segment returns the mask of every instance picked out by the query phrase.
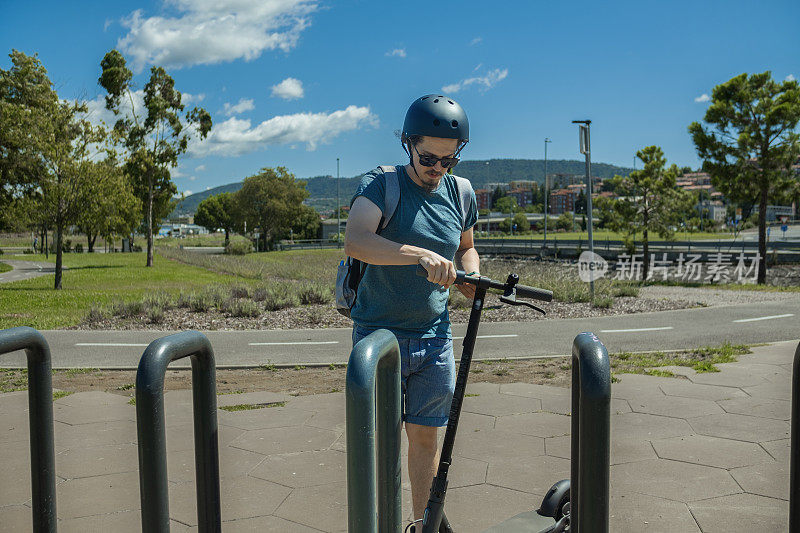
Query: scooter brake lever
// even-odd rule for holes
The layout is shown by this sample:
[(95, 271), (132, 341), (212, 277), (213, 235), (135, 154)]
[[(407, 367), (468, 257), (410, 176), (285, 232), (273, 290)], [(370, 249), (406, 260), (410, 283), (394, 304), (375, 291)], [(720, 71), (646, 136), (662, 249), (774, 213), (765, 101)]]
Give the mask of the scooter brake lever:
[(500, 301), (507, 304), (512, 305), (523, 305), (531, 308), (545, 315), (546, 315), (546, 311), (528, 302), (516, 300), (515, 295), (510, 296), (500, 296)]

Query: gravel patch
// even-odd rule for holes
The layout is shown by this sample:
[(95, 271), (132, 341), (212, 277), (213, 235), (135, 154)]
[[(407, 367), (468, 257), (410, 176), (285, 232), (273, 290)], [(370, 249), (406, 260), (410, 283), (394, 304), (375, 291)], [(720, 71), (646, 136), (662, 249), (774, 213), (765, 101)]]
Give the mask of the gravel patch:
[(711, 289), (697, 287), (663, 286), (652, 285), (640, 288), (640, 297), (648, 299), (656, 299), (681, 300), (692, 302), (696, 305), (709, 306), (720, 306), (772, 302), (797, 301), (800, 297), (800, 293), (794, 292), (781, 292)]

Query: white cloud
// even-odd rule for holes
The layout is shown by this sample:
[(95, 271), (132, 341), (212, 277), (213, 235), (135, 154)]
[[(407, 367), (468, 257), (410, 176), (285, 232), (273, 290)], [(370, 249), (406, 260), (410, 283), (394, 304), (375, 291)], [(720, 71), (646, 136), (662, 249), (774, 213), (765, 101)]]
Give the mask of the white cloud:
[(795, 76), (791, 74), (789, 74), (785, 79), (785, 81), (795, 81)]
[(205, 165), (200, 165), (195, 168), (195, 172), (201, 172), (206, 170), (206, 169)]
[(481, 37), (477, 37), (471, 40), (470, 45), (474, 45), (478, 44), (483, 41), (483, 38)]
[(495, 69), (490, 71), (484, 76), (479, 76), (468, 78), (456, 83), (448, 85), (442, 87), (442, 91), (448, 93), (455, 93), (474, 84), (481, 86), (481, 90), (485, 91), (492, 88), (498, 83), (507, 77), (508, 73), (508, 69)]
[(186, 190), (182, 192), (183, 195), (188, 196), (194, 193), (190, 190)]
[(131, 57), (134, 70), (138, 73), (147, 65), (157, 64), (176, 68), (198, 64), (213, 64), (241, 59), (248, 61), (258, 58), (264, 50), (280, 49), (287, 52), (295, 47), (303, 30), (310, 25), (310, 14), (317, 9), (317, 0), (164, 0), (165, 7), (173, 7), (178, 12), (178, 16), (161, 16), (145, 17), (141, 9), (134, 11), (120, 22), (130, 31), (116, 43), (123, 53)]
[(701, 96), (694, 98), (694, 101), (700, 103), (707, 102), (711, 100), (711, 99), (708, 94), (703, 93)]
[(197, 179), (196, 176), (192, 176), (188, 178), (190, 182), (191, 181), (195, 181)]
[(279, 97), (288, 100), (304, 98), (304, 89), (300, 80), (290, 77), (271, 87), (273, 96)]
[(397, 57), (403, 58), (407, 57), (406, 49), (402, 48), (398, 48), (392, 50), (385, 53), (386, 56), (392, 57), (396, 56)]
[(196, 103), (200, 103), (204, 100), (206, 95), (202, 93), (195, 95), (188, 93), (182, 93), (182, 104)]
[[(114, 115), (114, 113), (106, 108), (105, 95), (103, 94), (99, 95), (92, 100), (83, 102), (87, 105), (88, 110), (85, 116), (92, 124), (99, 125), (104, 123), (106, 127), (112, 128), (119, 118), (127, 117), (133, 119), (133, 115), (131, 109), (131, 99), (138, 118), (141, 121), (147, 117), (147, 113), (144, 103), (144, 94), (143, 90), (138, 90), (131, 93), (130, 99), (126, 96), (120, 99), (120, 115)], [(191, 103), (198, 103), (205, 98), (205, 94), (194, 95), (189, 93), (182, 93), (182, 103), (188, 105)]]
[(325, 143), (340, 134), (366, 126), (377, 126), (378, 120), (368, 107), (362, 107), (351, 105), (345, 109), (327, 113), (301, 113), (289, 115), (277, 116), (253, 126), (250, 121), (233, 117), (219, 124), (215, 124), (207, 138), (203, 141), (195, 137), (190, 144), (189, 152), (192, 157), (204, 157), (209, 155), (236, 156), (255, 151), (271, 145), (305, 143), (308, 150), (314, 150), (318, 144)]
[(224, 106), (223, 113), (228, 116), (236, 115), (248, 111), (255, 109), (254, 103), (254, 99), (247, 99), (241, 98), (237, 104), (233, 105), (229, 103), (225, 103)]

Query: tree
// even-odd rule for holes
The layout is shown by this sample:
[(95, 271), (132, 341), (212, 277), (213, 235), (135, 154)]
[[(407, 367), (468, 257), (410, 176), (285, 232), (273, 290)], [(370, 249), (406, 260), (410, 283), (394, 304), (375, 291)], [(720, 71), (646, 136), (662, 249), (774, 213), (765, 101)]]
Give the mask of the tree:
[(108, 241), (115, 235), (128, 235), (138, 226), (141, 219), (141, 202), (135, 195), (129, 180), (112, 155), (103, 160), (91, 163), (79, 192), (79, 211), (77, 217), (78, 225), (87, 238), (88, 252), (93, 252), (96, 239), (100, 235)]
[(515, 197), (509, 196), (504, 196), (499, 199), (494, 205), (494, 207), (503, 213), (509, 214), (517, 210), (517, 201)]
[[(122, 54), (115, 49), (106, 54), (101, 62), (102, 73), (98, 82), (107, 92), (106, 107), (119, 117), (113, 130), (127, 150), (126, 173), (133, 179), (134, 189), (144, 206), (147, 241), (147, 255), (146, 266), (153, 266), (153, 234), (160, 217), (166, 214), (164, 208), (169, 205), (176, 189), (171, 180), (169, 169), (177, 166), (178, 157), (186, 151), (191, 133), (196, 133), (202, 138), (206, 137), (212, 126), (210, 114), (202, 108), (196, 107), (185, 113), (181, 93), (175, 89), (173, 80), (162, 67), (151, 67), (149, 80), (144, 89), (144, 109), (136, 109), (133, 96), (132, 75)], [(122, 105), (123, 98), (129, 102), (130, 114), (126, 113)]]
[(574, 221), (573, 216), (571, 212), (565, 212), (560, 215), (556, 221), (555, 225), (557, 229), (561, 229), (565, 231), (572, 231), (574, 227)]
[(225, 192), (211, 196), (203, 200), (198, 206), (194, 218), (195, 223), (213, 232), (220, 228), (224, 229), (225, 235), (224, 247), (229, 244), (229, 235), (235, 224), (236, 218), (236, 212), (234, 202), (234, 195), (229, 192)]
[(316, 210), (309, 206), (301, 205), (301, 210), (294, 222), (291, 229), (295, 239), (314, 239), (321, 238), (321, 222), (319, 214)]
[(496, 186), (492, 194), (491, 202), (491, 206), (494, 207), (501, 198), (505, 197), (505, 192), (500, 186)]
[(637, 156), (644, 164), (644, 169), (631, 172), (629, 176), (619, 179), (619, 188), (624, 197), (613, 202), (615, 217), (611, 226), (625, 235), (627, 239), (638, 231), (642, 232), (643, 256), (642, 281), (648, 278), (650, 260), (649, 253), (649, 234), (653, 232), (658, 234), (663, 238), (671, 238), (673, 233), (672, 227), (679, 222), (676, 214), (692, 199), (691, 195), (676, 187), (676, 180), (679, 170), (676, 165), (666, 168), (666, 161), (662, 149), (657, 146), (649, 146), (637, 152)]
[(253, 231), (258, 230), (265, 249), (270, 249), (275, 240), (287, 234), (303, 213), (303, 202), (308, 196), (304, 181), (299, 181), (284, 167), (263, 168), (261, 172), (244, 180), (241, 188), (235, 195), (235, 202), (239, 210), (239, 221), (246, 224)]
[(530, 225), (525, 214), (521, 213), (516, 213), (512, 219), (513, 224), (516, 225), (516, 231), (520, 233), (527, 232), (530, 230)]
[(712, 184), (734, 203), (758, 203), (759, 267), (757, 277), (758, 284), (766, 283), (766, 212), (769, 201), (780, 201), (800, 191), (800, 182), (790, 169), (800, 154), (800, 137), (795, 130), (800, 120), (800, 86), (796, 80), (775, 83), (769, 70), (760, 74), (748, 75), (744, 73), (714, 87), (710, 105), (703, 119), (707, 126), (694, 121), (688, 128), (703, 164), (702, 168), (711, 175)]

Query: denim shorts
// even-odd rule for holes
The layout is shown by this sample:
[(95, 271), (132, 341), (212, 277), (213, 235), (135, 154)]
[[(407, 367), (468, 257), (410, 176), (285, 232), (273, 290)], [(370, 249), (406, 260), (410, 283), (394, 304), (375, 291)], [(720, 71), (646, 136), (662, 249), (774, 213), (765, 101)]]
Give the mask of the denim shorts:
[[(447, 425), (456, 379), (452, 339), (442, 338), (407, 338), (397, 337), (401, 358), (402, 412), (404, 422), (426, 426), (439, 427)], [(354, 345), (375, 330), (354, 326), (352, 336)]]

